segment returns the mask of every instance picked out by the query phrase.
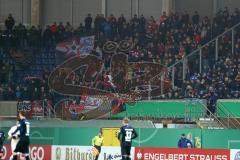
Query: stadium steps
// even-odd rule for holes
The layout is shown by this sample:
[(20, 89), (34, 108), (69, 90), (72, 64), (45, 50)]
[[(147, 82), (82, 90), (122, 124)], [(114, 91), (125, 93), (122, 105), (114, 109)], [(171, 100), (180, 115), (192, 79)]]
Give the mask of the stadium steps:
[(223, 124), (227, 126), (227, 128), (238, 129), (240, 128), (240, 118), (220, 118), (220, 120)]
[(225, 129), (222, 127), (221, 126), (217, 121), (212, 118), (198, 118), (200, 119), (196, 121), (196, 123), (200, 128), (205, 129)]

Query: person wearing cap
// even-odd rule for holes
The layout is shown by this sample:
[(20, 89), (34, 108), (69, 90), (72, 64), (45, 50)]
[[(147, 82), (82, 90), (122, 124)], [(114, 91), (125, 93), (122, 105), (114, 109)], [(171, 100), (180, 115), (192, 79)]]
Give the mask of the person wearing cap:
[(98, 160), (99, 155), (101, 151), (101, 146), (103, 145), (104, 141), (104, 139), (102, 135), (102, 132), (99, 132), (97, 136), (95, 136), (92, 140), (92, 146), (94, 146), (94, 149), (92, 149), (97, 151), (94, 151), (95, 156), (95, 160)]
[(192, 142), (184, 136), (186, 135), (184, 134), (182, 134), (181, 137), (178, 142), (178, 148), (188, 148), (189, 144), (192, 148)]

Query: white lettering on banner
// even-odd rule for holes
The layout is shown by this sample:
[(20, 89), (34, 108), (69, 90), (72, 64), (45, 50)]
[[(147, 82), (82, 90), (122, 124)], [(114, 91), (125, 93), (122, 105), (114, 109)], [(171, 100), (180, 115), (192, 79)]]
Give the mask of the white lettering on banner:
[[(30, 154), (31, 159), (34, 160), (44, 160), (44, 159), (45, 153), (44, 155), (45, 151), (44, 153), (44, 148), (40, 146), (41, 147), (34, 146), (29, 148)], [(23, 159), (24, 160), (25, 159), (23, 155), (21, 155), (20, 158), (22, 160)]]
[(145, 153), (144, 156), (144, 160), (167, 160), (165, 159), (170, 160), (187, 160), (188, 156), (188, 154), (167, 154), (169, 155), (164, 154), (150, 153)]
[(190, 160), (227, 160), (227, 155), (205, 155), (193, 154), (195, 155), (190, 155)]
[[(208, 155), (192, 154), (191, 155), (185, 154), (166, 154), (150, 153), (145, 153), (144, 156), (144, 160), (228, 160), (227, 155)], [(138, 156), (140, 160), (142, 156), (139, 154)], [(233, 159), (236, 160), (240, 160), (240, 159)]]
[(31, 102), (29, 101), (21, 101), (23, 102), (18, 102), (17, 106), (17, 110), (19, 111), (23, 111), (27, 112), (31, 111)]
[(94, 160), (94, 157), (91, 152), (92, 146), (67, 146), (57, 145), (53, 145), (52, 148), (52, 160)]
[(31, 152), (31, 156), (32, 160), (43, 160), (44, 156), (44, 149), (42, 147), (36, 148), (38, 147), (32, 147)]
[[(120, 146), (116, 146), (112, 147), (103, 146), (101, 149), (101, 152), (99, 156), (99, 160), (120, 160), (122, 159), (121, 150)], [(131, 159), (134, 160), (135, 149), (133, 146), (131, 149)]]
[[(52, 160), (94, 160), (94, 157), (91, 152), (92, 146), (67, 146), (57, 145), (53, 145), (52, 148)], [(120, 160), (122, 159), (121, 155), (121, 151), (120, 146), (118, 147), (105, 147), (104, 145), (101, 149), (101, 152), (99, 156), (99, 160)], [(132, 146), (131, 153), (131, 159), (134, 160), (134, 152), (135, 148), (133, 147)]]

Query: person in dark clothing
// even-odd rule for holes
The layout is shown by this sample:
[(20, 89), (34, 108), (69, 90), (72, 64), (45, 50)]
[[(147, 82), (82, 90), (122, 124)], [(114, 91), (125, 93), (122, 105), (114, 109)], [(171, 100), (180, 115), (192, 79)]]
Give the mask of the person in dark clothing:
[(19, 116), (20, 120), (19, 119), (19, 124), (15, 132), (12, 133), (12, 135), (16, 135), (14, 134), (18, 132), (19, 130), (20, 134), (19, 139), (20, 137), (20, 139), (14, 151), (13, 156), (13, 160), (17, 160), (17, 153), (21, 153), (21, 154), (25, 155), (26, 159), (26, 160), (30, 160), (29, 155), (29, 146), (30, 142), (29, 138), (30, 132), (30, 124), (27, 120), (25, 116), (25, 113), (23, 112), (19, 112)]
[(5, 26), (7, 29), (8, 30), (12, 30), (14, 25), (15, 25), (15, 21), (13, 17), (12, 18), (12, 14), (9, 14), (8, 18), (5, 20)]
[(85, 26), (86, 32), (90, 32), (92, 24), (93, 18), (92, 20), (91, 14), (87, 14), (89, 15), (86, 17), (84, 21), (85, 21)]
[(122, 122), (123, 126), (120, 129), (120, 131), (118, 135), (118, 139), (120, 140), (121, 146), (121, 150), (122, 160), (130, 160), (132, 140), (138, 137), (138, 135), (134, 128), (133, 127), (129, 125), (129, 120), (128, 118), (124, 118)]
[(192, 20), (193, 24), (199, 24), (199, 15), (197, 11), (195, 11), (193, 17), (192, 15)]
[(53, 36), (53, 32), (52, 34), (51, 29), (49, 25), (48, 24), (44, 32), (43, 33), (43, 38), (42, 36), (43, 40), (43, 43), (44, 47), (49, 48), (52, 46), (53, 46), (53, 38), (54, 40)]
[(0, 159), (2, 159), (3, 153), (3, 144), (5, 139), (5, 135), (3, 131), (0, 131)]
[(211, 113), (214, 114), (216, 109), (217, 100), (218, 98), (217, 99), (217, 94), (215, 93), (213, 88), (211, 87), (209, 88), (209, 92), (206, 96), (207, 100), (207, 106), (208, 110), (207, 111), (207, 115), (210, 115)]
[(189, 144), (192, 146), (192, 142), (184, 136), (186, 135), (184, 134), (182, 134), (181, 137), (178, 142), (178, 148), (188, 148)]

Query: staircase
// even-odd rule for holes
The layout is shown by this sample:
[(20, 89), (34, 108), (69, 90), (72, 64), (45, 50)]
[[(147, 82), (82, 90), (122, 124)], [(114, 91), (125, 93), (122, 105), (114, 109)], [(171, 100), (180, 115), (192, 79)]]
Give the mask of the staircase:
[[(210, 111), (206, 105), (206, 101), (201, 99), (191, 98), (190, 99), (186, 99), (186, 105), (189, 109), (189, 105), (192, 108), (196, 107), (201, 108), (197, 111), (201, 113), (195, 114), (196, 110), (192, 109), (189, 110), (189, 115), (191, 115), (190, 119), (194, 119), (196, 123), (199, 128), (212, 129), (221, 129), (228, 128), (228, 126), (217, 116)], [(194, 115), (198, 115), (199, 116), (194, 116)], [(208, 113), (210, 114), (205, 114)]]
[(212, 118), (198, 118), (200, 119), (196, 121), (196, 123), (200, 128), (205, 129), (224, 129), (224, 127), (223, 127), (218, 123), (220, 122), (218, 122)]

